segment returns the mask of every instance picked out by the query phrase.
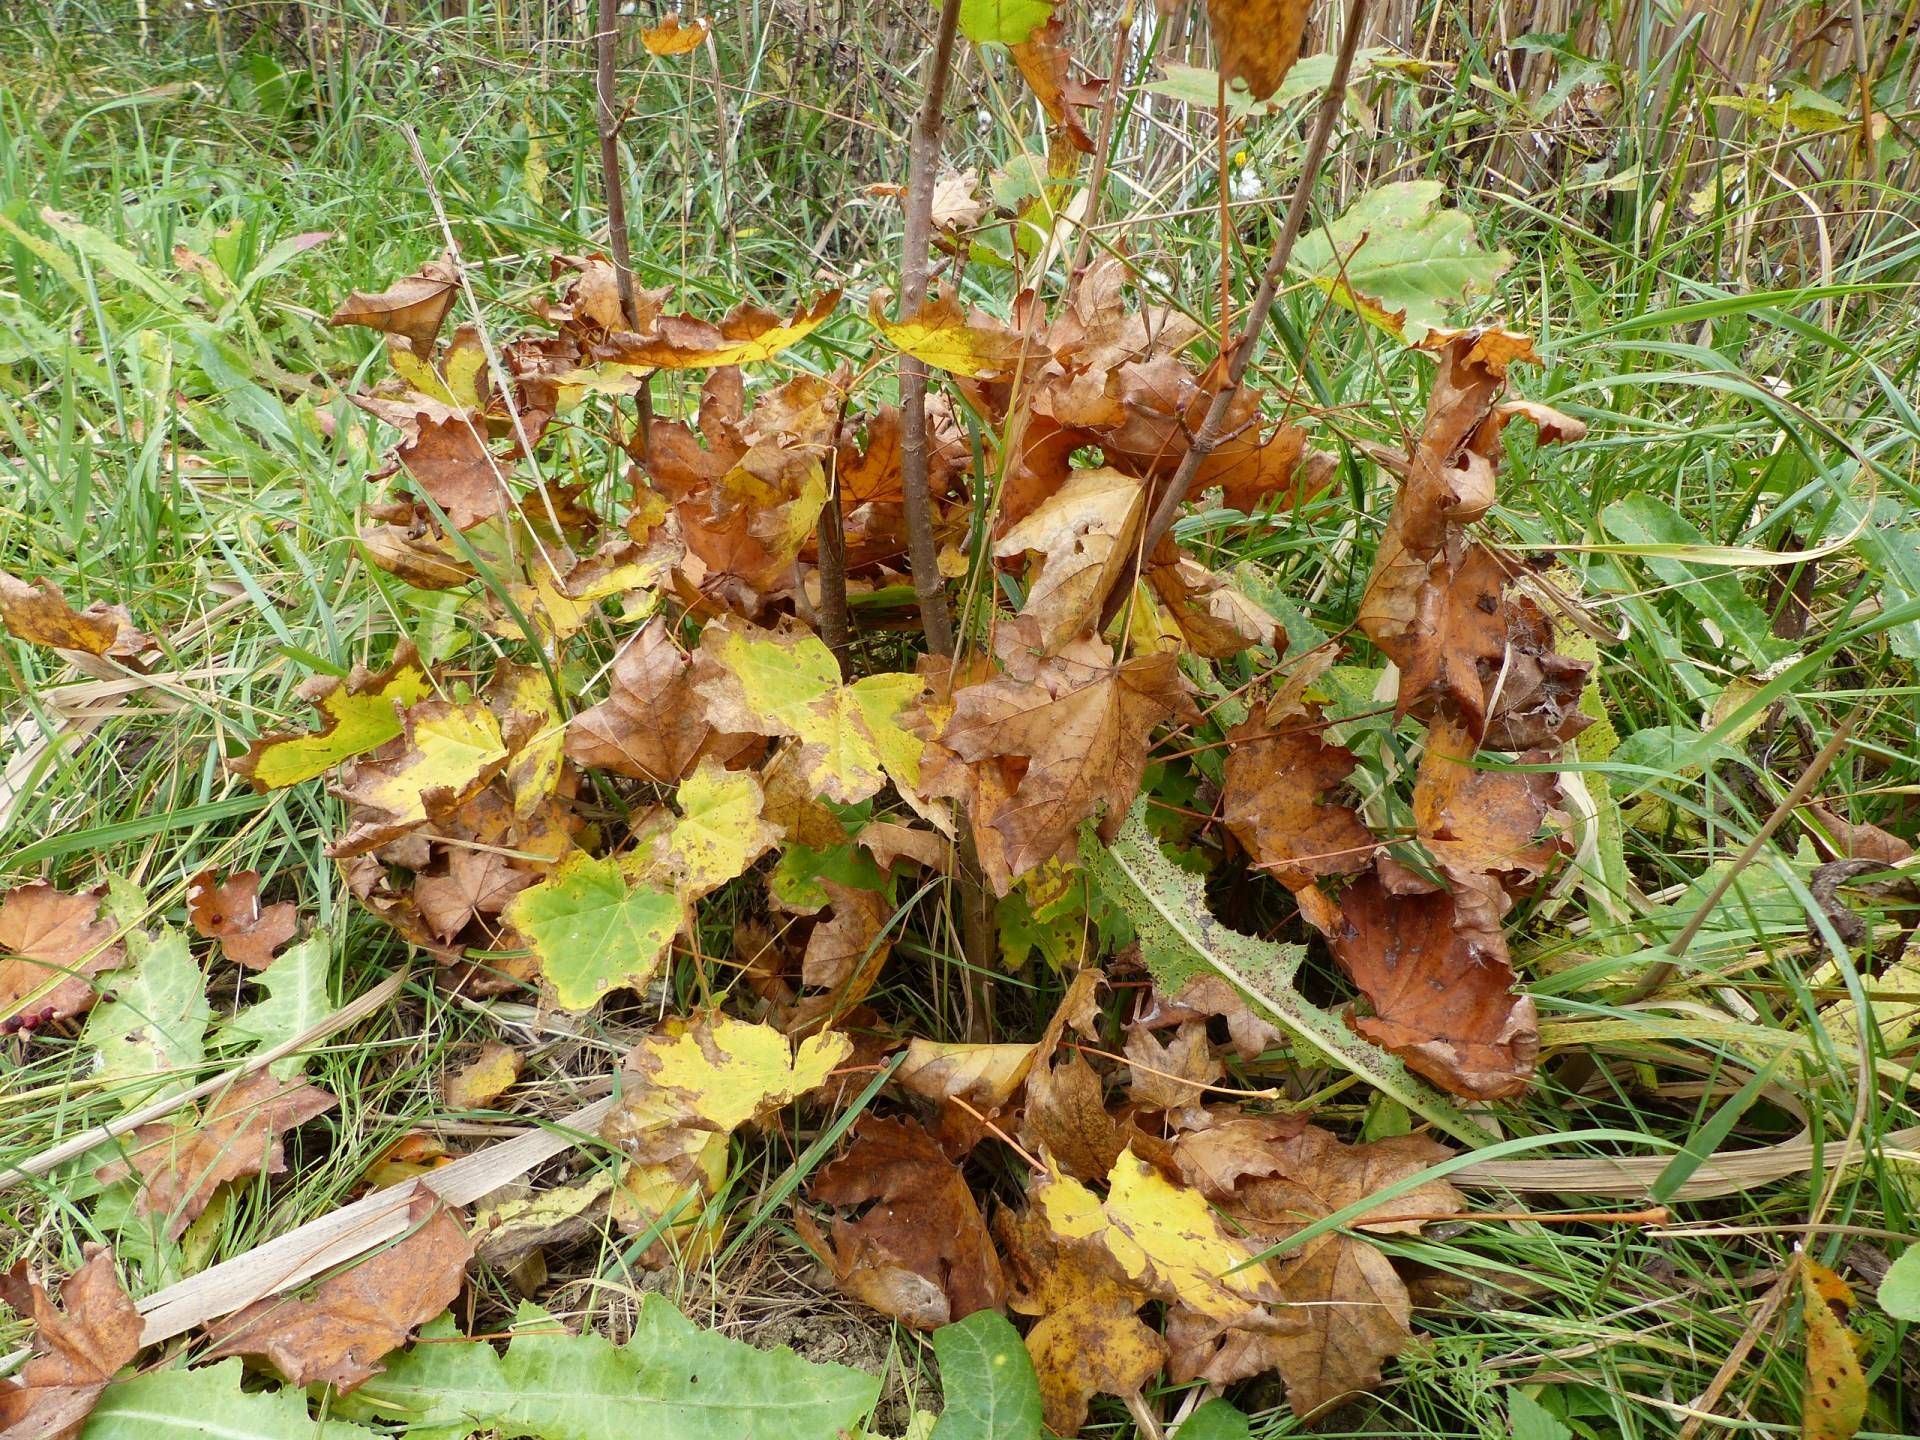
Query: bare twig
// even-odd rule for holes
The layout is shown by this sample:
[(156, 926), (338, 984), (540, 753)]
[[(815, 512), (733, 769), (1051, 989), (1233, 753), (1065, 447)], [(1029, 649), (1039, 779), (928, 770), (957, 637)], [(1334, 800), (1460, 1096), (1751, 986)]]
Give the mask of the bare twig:
[(615, 56), (617, 25), (615, 0), (599, 0), (596, 34), (596, 110), (609, 229), (609, 249), (615, 271), (622, 312), (630, 329), (638, 326), (619, 152), (620, 113), (616, 107)]
[[(939, 572), (929, 484), (929, 453), (926, 416), (927, 370), (922, 360), (902, 355), (900, 385), (903, 419), (902, 452), (903, 497), (911, 572), (928, 649), (946, 654), (953, 649), (953, 629)], [(960, 0), (943, 0), (933, 55), (911, 141), (900, 303), (902, 315), (914, 312), (924, 301), (927, 289), (932, 195), (940, 148), (946, 90), (956, 37)]]
[[(1273, 243), (1260, 286), (1248, 308), (1240, 340), (1231, 353), (1223, 383), (1147, 524), (1138, 550), (1144, 561), (1170, 530), (1200, 467), (1228, 434), (1227, 418), (1259, 341), (1293, 249), (1305, 223), (1309, 202), (1334, 124), (1345, 98), (1346, 85), (1368, 8), (1368, 0), (1349, 0), (1334, 70), (1318, 108), (1292, 199), (1281, 229)], [(1132, 577), (1124, 577), (1108, 597), (1101, 621), (1102, 629), (1114, 619), (1132, 592)]]

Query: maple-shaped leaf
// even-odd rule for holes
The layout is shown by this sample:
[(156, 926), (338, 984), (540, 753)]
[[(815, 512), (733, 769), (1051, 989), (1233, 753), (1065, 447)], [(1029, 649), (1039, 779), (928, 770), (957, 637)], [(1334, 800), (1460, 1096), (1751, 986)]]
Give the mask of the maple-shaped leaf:
[(364, 326), (407, 338), (415, 355), (428, 357), (458, 291), (459, 277), (451, 262), (433, 261), (379, 293), (353, 291), (328, 320), (332, 326)]
[(415, 1198), (410, 1216), (413, 1228), (402, 1239), (319, 1283), (309, 1298), (279, 1297), (259, 1301), (224, 1320), (207, 1325), (207, 1336), (215, 1344), (205, 1358), (247, 1354), (268, 1360), (289, 1382), (300, 1386), (327, 1384), (344, 1393), (381, 1372), (380, 1358), (405, 1343), (413, 1330), (444, 1311), (458, 1295), (472, 1250), (464, 1225), (427, 1190)]
[(477, 917), (499, 916), (516, 895), (539, 879), (535, 872), (517, 867), (496, 850), (481, 850), (457, 846), (448, 849), (444, 869), (419, 874), (413, 885), (412, 898), (427, 926), (442, 939), (450, 942)]
[(1020, 1314), (1037, 1317), (1025, 1340), (1039, 1382), (1046, 1425), (1056, 1436), (1076, 1436), (1086, 1419), (1089, 1400), (1098, 1393), (1126, 1397), (1136, 1394), (1161, 1370), (1167, 1351), (1159, 1335), (1137, 1317), (1148, 1296), (1127, 1280), (1114, 1259), (1095, 1247), (1064, 1244), (1055, 1238), (1038, 1206), (1017, 1213), (1003, 1209), (995, 1215), (994, 1230), (1005, 1256), (1010, 1285), (1009, 1306)]
[[(1033, 633), (1018, 623), (1002, 627), (1005, 675), (955, 691), (951, 716), (937, 739), (940, 747), (963, 764), (943, 770), (948, 792), (967, 799), (986, 872), (997, 894), (1006, 894), (1013, 880), (1072, 846), (1081, 822), (1098, 818), (1104, 834), (1119, 827), (1138, 789), (1145, 770), (1150, 732), (1171, 718), (1196, 716), (1175, 656), (1164, 652), (1115, 663), (1105, 642), (1085, 635), (1050, 655), (1037, 655), (1022, 641)], [(1004, 762), (1025, 759), (1018, 773)]]
[(139, 1215), (163, 1217), (166, 1236), (175, 1240), (206, 1210), (220, 1184), (258, 1174), (277, 1175), (286, 1171), (284, 1132), (335, 1107), (337, 1098), (325, 1090), (302, 1082), (282, 1080), (264, 1071), (255, 1071), (218, 1094), (201, 1114), (136, 1127), (126, 1157), (98, 1169), (97, 1176), (105, 1183), (137, 1173), (142, 1185), (135, 1209)]
[(868, 319), (890, 345), (931, 368), (969, 379), (1003, 380), (1025, 370), (1035, 370), (1047, 356), (1043, 345), (1028, 341), (1003, 322), (977, 311), (964, 311), (952, 290), (937, 287), (917, 309), (896, 319), (889, 317), (894, 302), (891, 292), (877, 291), (869, 298)]
[(796, 1217), (802, 1235), (827, 1264), (845, 1293), (915, 1329), (931, 1330), (982, 1309), (997, 1309), (1004, 1302), (1005, 1284), (999, 1260), (977, 1204), (959, 1171), (918, 1123), (904, 1119), (884, 1119), (867, 1114), (857, 1122), (851, 1147), (817, 1173), (809, 1193), (814, 1202), (846, 1209), (869, 1206), (857, 1221), (838, 1216), (831, 1226), (831, 1249), (805, 1211)]
[(170, 926), (151, 936), (135, 929), (125, 936), (131, 965), (114, 980), (110, 999), (90, 1013), (82, 1039), (95, 1054), (94, 1075), (128, 1109), (162, 1094), (186, 1089), (205, 1055), (205, 1037), (211, 1013), (204, 974), (192, 958), (184, 934)]
[(1098, 104), (1103, 81), (1085, 82), (1074, 79), (1065, 24), (1056, 16), (1032, 31), (1027, 39), (1011, 46), (1014, 61), (1050, 119), (1061, 127), (1074, 148), (1091, 155), (1095, 143), (1079, 119), (1078, 108)]
[(1229, 830), (1247, 850), (1253, 862), (1293, 890), (1318, 878), (1358, 873), (1370, 864), (1378, 843), (1355, 809), (1336, 797), (1356, 768), (1357, 756), (1325, 738), (1326, 723), (1318, 705), (1282, 693), (1230, 731), (1223, 789), (1224, 814)]
[(1136, 1022), (1128, 1030), (1123, 1050), (1129, 1062), (1130, 1092), (1136, 1105), (1144, 1109), (1178, 1112), (1201, 1103), (1208, 1088), (1224, 1076), (1224, 1067), (1219, 1061), (1210, 1042), (1205, 1020), (1192, 1019), (1181, 1022), (1171, 1041), (1163, 1043), (1147, 1026)]
[(1262, 1305), (1277, 1298), (1269, 1266), (1254, 1259), (1258, 1249), (1220, 1223), (1199, 1191), (1173, 1183), (1129, 1148), (1121, 1153), (1108, 1176), (1108, 1193), (1104, 1199), (1071, 1177), (1037, 1175), (1029, 1189), (1032, 1203), (1059, 1244), (1093, 1246), (1109, 1255), (1129, 1283), (1148, 1294), (1224, 1322), (1239, 1323), (1257, 1315)]
[(742, 737), (720, 736), (707, 721), (704, 703), (694, 690), (692, 659), (675, 644), (664, 620), (649, 621), (619, 653), (610, 673), (607, 699), (574, 715), (565, 732), (565, 754), (579, 764), (657, 783), (675, 783), (684, 777), (703, 753), (724, 757), (739, 749)]
[(298, 907), (290, 901), (262, 907), (258, 901), (259, 872), (247, 869), (229, 875), (225, 881), (217, 881), (213, 871), (203, 871), (189, 882), (187, 898), (189, 920), (197, 935), (220, 940), (222, 950), (231, 961), (248, 970), (261, 970), (271, 964), (276, 950), (294, 936), (298, 925)]
[(881, 892), (842, 884), (822, 876), (820, 886), (831, 902), (831, 913), (810, 932), (802, 964), (802, 983), (813, 988), (833, 989), (845, 986), (853, 976), (866, 973), (869, 987), (892, 945), (886, 933), (895, 907)]
[(357, 759), (332, 791), (357, 806), (351, 828), (328, 852), (346, 858), (383, 845), (426, 821), (446, 815), (503, 769), (509, 756), (498, 718), (484, 701), (425, 700), (408, 708), (402, 717), (403, 733), (368, 756)]
[(1483, 738), (1491, 749), (1520, 751), (1553, 747), (1570, 741), (1594, 722), (1579, 706), (1593, 664), (1554, 651), (1554, 625), (1541, 606), (1528, 596), (1509, 589), (1504, 604), (1507, 633), (1506, 651)]
[[(1510, 904), (1509, 887), (1539, 879), (1569, 847), (1564, 835), (1542, 832), (1569, 829), (1568, 817), (1558, 809), (1558, 785), (1552, 772), (1475, 768), (1475, 745), (1463, 726), (1438, 718), (1430, 727), (1413, 794), (1414, 819), (1420, 842), (1437, 863), (1452, 889), (1458, 926), (1469, 941), (1496, 945)], [(1537, 765), (1547, 758), (1543, 751), (1520, 757)]]
[(509, 516), (515, 504), (508, 482), (510, 460), (489, 448), (484, 419), (436, 400), (418, 396), (404, 401), (364, 395), (354, 397), (355, 405), (403, 432), (401, 442), (392, 453), (422, 494), (430, 498), (456, 530), (467, 531), (486, 522)]
[(154, 642), (134, 626), (126, 607), (95, 601), (82, 611), (73, 610), (58, 587), (47, 578), (31, 584), (5, 571), (0, 571), (0, 628), (29, 643), (127, 660), (152, 647)]
[[(1409, 1293), (1387, 1257), (1358, 1235), (1338, 1231), (1321, 1236), (1298, 1252), (1270, 1263), (1285, 1324), (1262, 1330), (1228, 1326), (1198, 1314), (1176, 1315), (1167, 1332), (1176, 1352), (1169, 1369), (1178, 1380), (1199, 1377), (1223, 1385), (1276, 1367), (1286, 1381), (1291, 1406), (1303, 1419), (1380, 1382), (1380, 1366), (1411, 1340)], [(1315, 1126), (1263, 1127), (1256, 1133), (1235, 1125), (1228, 1137), (1251, 1152), (1240, 1167), (1220, 1165), (1224, 1145), (1204, 1132), (1177, 1137), (1173, 1153), (1182, 1172), (1261, 1246), (1286, 1238), (1313, 1221), (1366, 1198), (1448, 1157), (1447, 1149), (1424, 1137), (1404, 1136), (1352, 1147)], [(1444, 1181), (1429, 1181), (1377, 1207), (1387, 1213), (1376, 1220), (1362, 1214), (1348, 1228), (1370, 1233), (1416, 1233), (1423, 1221), (1392, 1216), (1445, 1216), (1465, 1209), (1460, 1195)]]
[(1034, 1059), (1036, 1047), (1030, 1044), (942, 1043), (915, 1036), (909, 1043), (906, 1055), (894, 1077), (904, 1088), (934, 1100), (962, 1098), (978, 1110), (994, 1111), (1005, 1105), (1022, 1084)]
[(1301, 912), (1328, 934), (1333, 953), (1374, 1011), (1351, 1021), (1359, 1034), (1402, 1058), (1411, 1070), (1455, 1094), (1486, 1100), (1520, 1095), (1530, 1083), (1540, 1044), (1533, 1000), (1513, 994), (1515, 976), (1502, 938), (1463, 933), (1454, 896), (1446, 892), (1395, 894), (1373, 873), (1347, 886), (1336, 905), (1304, 891)]
[[(597, 366), (583, 378), (639, 375), (656, 370), (734, 366), (768, 360), (807, 336), (824, 323), (839, 302), (840, 292), (832, 289), (797, 307), (786, 321), (776, 313), (746, 302), (736, 306), (717, 324), (689, 315), (659, 315), (645, 333), (619, 332), (593, 348)], [(581, 376), (566, 376), (562, 380), (579, 380)]]
[(551, 798), (558, 787), (564, 756), (564, 720), (550, 682), (541, 668), (502, 662), (496, 668), (484, 697), (496, 718), (509, 757), (503, 773), (516, 816), (523, 819), (531, 815)]
[[(319, 930), (280, 955), (272, 966), (252, 977), (267, 993), (264, 999), (233, 1014), (219, 1028), (222, 1042), (248, 1043), (254, 1055), (270, 1050), (314, 1030), (334, 1009), (328, 983), (331, 951), (328, 933)], [(292, 1053), (268, 1064), (268, 1073), (283, 1081), (301, 1076), (314, 1058), (313, 1051)]]
[(681, 902), (670, 887), (635, 880), (620, 861), (578, 853), (567, 858), (542, 880), (517, 894), (504, 909), (504, 919), (526, 939), (559, 1005), (566, 1010), (586, 1010), (614, 988), (644, 986), (652, 977), (680, 929), (683, 913)]
[(1275, 93), (1298, 57), (1309, 7), (1306, 0), (1207, 0), (1208, 23), (1220, 56), (1220, 73), (1230, 83), (1243, 81), (1254, 100), (1265, 100)]
[(67, 895), (42, 880), (9, 890), (0, 901), (0, 1020), (17, 1029), (30, 1017), (33, 1025), (82, 1014), (93, 1005), (99, 993), (89, 977), (120, 967), (126, 958), (115, 924), (99, 917), (105, 888)]
[[(565, 546), (529, 550), (520, 556), (524, 579), (511, 580), (505, 591), (523, 615), (554, 640), (564, 640), (580, 632), (601, 615), (605, 600), (623, 598), (631, 614), (651, 607), (651, 597), (685, 556), (685, 546), (678, 537), (658, 530), (644, 544), (628, 539), (610, 540), (582, 559)], [(509, 639), (523, 637), (522, 619), (501, 605), (491, 628), (493, 632)]]
[(1145, 492), (1140, 480), (1111, 469), (1076, 471), (1063, 486), (996, 541), (993, 554), (1002, 559), (1028, 553), (1038, 558), (1029, 569), (1027, 595), (1021, 612), (1037, 624), (1041, 649), (1055, 651), (1084, 631), (1094, 629), (1108, 593), (1135, 561), (1135, 543), (1144, 510)]
[(922, 742), (901, 727), (901, 714), (925, 685), (918, 675), (882, 672), (843, 686), (834, 654), (816, 636), (794, 629), (770, 631), (711, 623), (703, 630), (694, 668), (694, 688), (706, 701), (709, 722), (722, 731), (793, 737), (800, 743), (793, 759), (816, 794), (850, 805), (877, 793), (891, 776), (904, 789), (917, 786)]
[(498, 1040), (487, 1040), (474, 1057), (445, 1078), (442, 1088), (442, 1101), (448, 1110), (462, 1111), (488, 1108), (518, 1081), (524, 1062), (523, 1052)]
[(0, 1298), (35, 1325), (28, 1358), (15, 1381), (0, 1382), (0, 1433), (12, 1440), (73, 1440), (113, 1376), (133, 1359), (140, 1347), (142, 1319), (116, 1273), (111, 1248), (90, 1244), (85, 1247), (85, 1263), (60, 1285), (61, 1307), (55, 1308), (46, 1290), (30, 1278), (24, 1259), (0, 1275)]
[(767, 821), (763, 814), (764, 796), (759, 779), (750, 771), (729, 771), (710, 759), (704, 760), (679, 787), (675, 797), (682, 814), (654, 840), (650, 874), (669, 877), (684, 901), (696, 900), (742, 874), (781, 839), (780, 829)]
[(301, 692), (322, 717), (320, 729), (310, 732), (273, 732), (255, 740), (245, 755), (231, 762), (232, 769), (249, 779), (258, 791), (278, 789), (325, 774), (341, 762), (374, 749), (403, 733), (400, 710), (425, 699), (432, 689), (412, 647), (403, 645), (389, 668), (375, 673), (357, 665), (345, 679), (318, 677), (302, 686)]
[[(859, 423), (852, 416), (841, 426), (836, 449), (834, 488), (840, 500), (846, 562), (850, 573), (862, 571), (906, 553), (907, 541), (902, 467), (902, 414), (897, 406), (881, 406)], [(927, 400), (928, 491), (934, 502), (934, 536), (941, 545), (959, 542), (972, 517), (965, 501), (965, 482), (972, 466), (971, 442), (957, 420), (949, 397), (935, 394)], [(814, 558), (811, 549), (802, 558)]]
[(1339, 304), (1404, 340), (1418, 342), (1433, 328), (1447, 325), (1451, 310), (1490, 291), (1513, 262), (1504, 248), (1489, 252), (1479, 245), (1471, 218), (1460, 210), (1440, 208), (1446, 188), (1438, 181), (1418, 180), (1387, 183), (1365, 193), (1329, 225), (1303, 233), (1292, 254), (1291, 267)]
[(684, 25), (678, 12), (670, 12), (658, 25), (645, 28), (641, 33), (642, 44), (649, 53), (659, 56), (675, 56), (687, 53), (704, 43), (709, 33), (709, 23), (704, 19), (694, 19)]
[(852, 1042), (840, 1033), (821, 1034), (794, 1043), (770, 1025), (748, 1023), (716, 1011), (689, 1019), (673, 1018), (640, 1042), (623, 1060), (620, 1095), (600, 1131), (639, 1164), (664, 1168), (676, 1182), (693, 1179), (690, 1162), (715, 1134), (723, 1138), (746, 1124), (758, 1122), (824, 1082), (852, 1054)]

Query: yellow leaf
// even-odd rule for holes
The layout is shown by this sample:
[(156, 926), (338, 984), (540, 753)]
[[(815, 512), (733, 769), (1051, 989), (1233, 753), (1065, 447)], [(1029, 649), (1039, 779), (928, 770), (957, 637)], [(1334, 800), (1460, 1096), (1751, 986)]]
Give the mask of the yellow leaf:
[(841, 295), (835, 289), (797, 307), (790, 319), (783, 321), (773, 312), (748, 304), (738, 305), (716, 325), (689, 315), (660, 316), (647, 333), (618, 333), (597, 350), (601, 364), (559, 377), (560, 383), (600, 388), (631, 389), (635, 375), (657, 369), (714, 368), (766, 361), (813, 332), (830, 316)]
[(936, 1100), (958, 1097), (978, 1109), (989, 1110), (1003, 1106), (1025, 1079), (1036, 1053), (1034, 1045), (1002, 1044), (939, 1043), (917, 1037), (912, 1040), (895, 1078), (909, 1090)]
[(852, 1043), (843, 1033), (831, 1032), (806, 1038), (795, 1050), (788, 1038), (769, 1025), (746, 1022), (720, 1013), (692, 1021), (673, 1020), (641, 1042), (627, 1058), (627, 1091), (606, 1124), (605, 1134), (617, 1140), (668, 1132), (695, 1122), (701, 1135), (717, 1130), (727, 1133), (782, 1106), (819, 1085), (852, 1053)]
[(763, 817), (763, 792), (757, 776), (751, 771), (729, 771), (709, 757), (679, 787), (677, 799), (683, 815), (654, 842), (653, 872), (672, 876), (684, 901), (697, 899), (742, 874), (757, 858), (780, 841), (781, 831)]
[(1180, 1304), (1216, 1320), (1231, 1321), (1278, 1294), (1265, 1264), (1251, 1264), (1255, 1251), (1243, 1240), (1226, 1231), (1198, 1191), (1173, 1184), (1128, 1148), (1118, 1157), (1109, 1176), (1109, 1193), (1104, 1201), (1071, 1177), (1059, 1174), (1036, 1183), (1033, 1194), (1055, 1236), (1066, 1242), (1092, 1243), (1104, 1247), (1130, 1281), (1159, 1298)]
[(1851, 1440), (1865, 1419), (1868, 1395), (1853, 1333), (1832, 1306), (1836, 1303), (1848, 1308), (1854, 1303), (1851, 1288), (1832, 1271), (1802, 1255), (1799, 1262), (1803, 1297), (1802, 1310), (1806, 1333), (1806, 1375), (1803, 1396), (1803, 1440)]
[(415, 705), (405, 713), (403, 735), (388, 743), (385, 751), (356, 764), (348, 780), (336, 789), (343, 797), (383, 814), (386, 827), (403, 827), (424, 822), (432, 812), (451, 808), (502, 767), (508, 755), (498, 721), (485, 703), (430, 700)]
[(510, 756), (505, 772), (516, 815), (524, 818), (536, 811), (556, 790), (563, 762), (564, 722), (544, 672), (535, 666), (521, 666), (503, 662), (497, 667), (488, 691), (488, 702), (496, 716)]
[(315, 732), (275, 732), (256, 739), (246, 755), (232, 762), (233, 769), (249, 779), (260, 792), (284, 787), (324, 774), (342, 761), (374, 749), (402, 734), (401, 710), (424, 699), (431, 691), (424, 671), (410, 648), (405, 648), (389, 669), (374, 674), (358, 668), (344, 681), (328, 681), (313, 702), (323, 721)]
[(951, 291), (941, 290), (913, 313), (895, 320), (888, 317), (893, 296), (882, 290), (869, 298), (869, 319), (891, 345), (932, 368), (965, 377), (985, 379), (1009, 378), (1020, 368), (1023, 354), (1030, 369), (1047, 355), (1037, 342), (1029, 348), (1020, 335), (1000, 321), (976, 312), (963, 312)]
[(688, 53), (704, 42), (709, 32), (708, 22), (703, 19), (694, 19), (684, 25), (678, 12), (668, 13), (659, 25), (642, 30), (642, 43), (649, 53), (658, 56), (674, 56)]
[(488, 1107), (516, 1082), (521, 1072), (523, 1057), (517, 1049), (498, 1041), (486, 1041), (475, 1059), (446, 1079), (442, 1098), (449, 1110), (474, 1110)]

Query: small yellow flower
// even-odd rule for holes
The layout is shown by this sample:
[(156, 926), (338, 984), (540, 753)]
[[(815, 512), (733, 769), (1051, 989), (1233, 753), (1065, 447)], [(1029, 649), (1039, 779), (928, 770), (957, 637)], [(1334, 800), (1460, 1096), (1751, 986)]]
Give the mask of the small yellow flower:
[(1244, 148), (1235, 152), (1232, 161), (1234, 168), (1243, 168), (1251, 158), (1249, 152)]

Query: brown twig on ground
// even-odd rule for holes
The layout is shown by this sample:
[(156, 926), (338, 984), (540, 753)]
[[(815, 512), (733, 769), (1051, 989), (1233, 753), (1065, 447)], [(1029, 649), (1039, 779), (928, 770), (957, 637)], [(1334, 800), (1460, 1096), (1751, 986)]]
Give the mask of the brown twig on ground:
[[(1293, 249), (1304, 226), (1309, 203), (1336, 117), (1343, 105), (1347, 81), (1366, 15), (1369, 0), (1349, 0), (1333, 73), (1318, 108), (1293, 196), (1281, 229), (1272, 246), (1259, 288), (1248, 307), (1240, 340), (1231, 352), (1224, 381), (1146, 526), (1138, 551), (1143, 564), (1171, 528), (1200, 467), (1228, 434), (1227, 418), (1263, 331)], [(1133, 577), (1127, 575), (1108, 597), (1101, 619), (1102, 630), (1117, 616), (1133, 589)]]
[[(927, 646), (933, 653), (950, 653), (953, 647), (953, 627), (946, 606), (933, 527), (926, 415), (928, 373), (924, 362), (903, 354), (899, 367), (903, 425), (901, 465), (910, 568)], [(930, 70), (911, 141), (900, 291), (900, 314), (910, 314), (922, 304), (927, 293), (932, 194), (940, 149), (946, 88), (956, 39), (960, 0), (943, 0)]]

